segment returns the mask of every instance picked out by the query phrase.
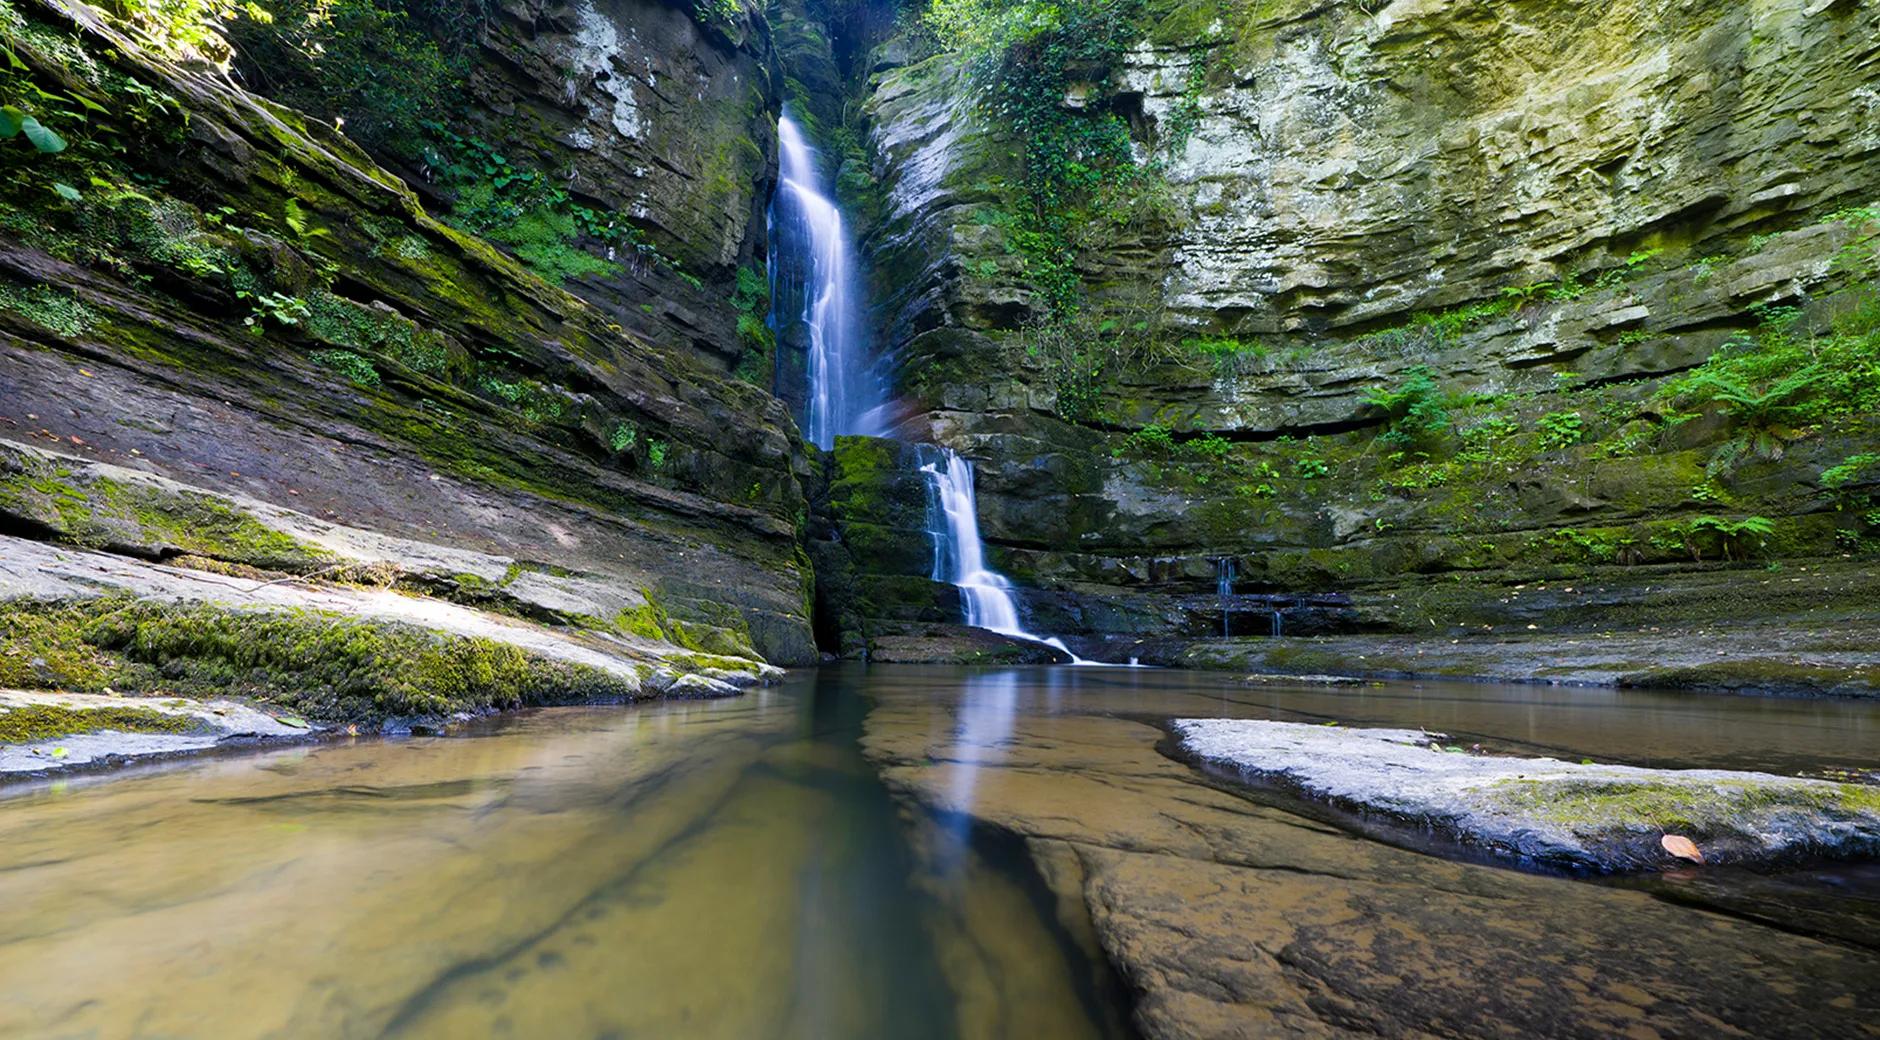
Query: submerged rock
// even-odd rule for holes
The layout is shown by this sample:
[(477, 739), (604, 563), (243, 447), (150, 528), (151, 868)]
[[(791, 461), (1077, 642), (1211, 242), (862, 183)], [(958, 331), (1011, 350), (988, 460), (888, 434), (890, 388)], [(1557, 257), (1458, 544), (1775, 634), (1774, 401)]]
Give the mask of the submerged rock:
[(1279, 780), (1340, 805), (1432, 827), (1494, 852), (1532, 862), (1603, 872), (1633, 870), (1676, 862), (1660, 841), (1667, 833), (1690, 837), (1710, 861), (1756, 861), (1815, 855), (1858, 855), (1880, 850), (1880, 787), (1718, 769), (1670, 770), (1466, 753), (1438, 733), (1392, 729), (1359, 729), (1269, 721), (1189, 719), (1173, 723), (1185, 749), (1205, 762), (1229, 768), (1245, 777)]

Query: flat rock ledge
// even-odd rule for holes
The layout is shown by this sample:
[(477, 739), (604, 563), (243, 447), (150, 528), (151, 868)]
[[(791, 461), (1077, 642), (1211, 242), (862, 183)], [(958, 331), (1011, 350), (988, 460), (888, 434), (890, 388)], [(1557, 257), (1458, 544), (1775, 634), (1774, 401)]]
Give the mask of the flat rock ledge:
[(1667, 853), (1660, 840), (1667, 834), (1690, 838), (1710, 864), (1872, 856), (1880, 852), (1880, 787), (1739, 771), (1670, 770), (1469, 753), (1456, 748), (1440, 733), (1394, 729), (1359, 729), (1272, 721), (1188, 719), (1172, 723), (1183, 748), (1198, 759), (1249, 780), (1277, 782), (1351, 810), (1426, 828), (1524, 863), (1603, 873), (1656, 869), (1684, 862)]
[[(287, 714), (275, 715), (234, 701), (181, 698), (140, 698), (0, 689), (0, 719), (29, 712), (55, 712), (88, 731), (63, 733), (18, 743), (0, 743), (0, 781), (203, 751), (226, 745), (311, 739), (317, 732), (313, 725)], [(145, 722), (134, 728), (114, 728), (113, 713), (172, 720), (169, 728), (155, 728)]]

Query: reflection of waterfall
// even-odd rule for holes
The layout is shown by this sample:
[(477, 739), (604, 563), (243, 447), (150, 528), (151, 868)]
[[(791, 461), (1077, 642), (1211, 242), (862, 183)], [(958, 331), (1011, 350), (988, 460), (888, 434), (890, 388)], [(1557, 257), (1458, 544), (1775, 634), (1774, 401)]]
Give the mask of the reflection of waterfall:
[(1237, 564), (1233, 557), (1223, 557), (1217, 560), (1217, 590), (1222, 612), (1222, 634), (1224, 638), (1231, 636), (1232, 597), (1234, 596), (1234, 582), (1237, 576)]
[(790, 314), (785, 296), (801, 295), (797, 317), (808, 331), (808, 393), (803, 424), (808, 440), (829, 450), (838, 434), (878, 434), (884, 393), (870, 357), (861, 319), (861, 297), (852, 247), (840, 212), (824, 188), (811, 149), (787, 112), (779, 118), (781, 182), (771, 210), (772, 235), (773, 318)]
[(963, 820), (971, 815), (980, 763), (985, 760), (995, 765), (1011, 735), (1017, 699), (1017, 673), (1007, 671), (967, 677), (960, 702), (954, 771), (948, 782), (948, 808), (960, 813)]
[(949, 448), (923, 448), (922, 472), (927, 475), (930, 498), (929, 533), (934, 545), (933, 580), (950, 582), (961, 590), (966, 624), (1018, 638), (1043, 643), (1070, 655), (1075, 663), (1085, 663), (1058, 639), (1038, 636), (1021, 628), (1010, 580), (987, 567), (977, 518), (972, 465)]

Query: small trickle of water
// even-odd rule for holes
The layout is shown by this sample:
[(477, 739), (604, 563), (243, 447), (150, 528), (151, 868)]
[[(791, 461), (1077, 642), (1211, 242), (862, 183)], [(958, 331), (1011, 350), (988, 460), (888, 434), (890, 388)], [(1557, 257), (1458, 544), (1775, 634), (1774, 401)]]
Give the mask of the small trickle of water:
[(1217, 593), (1220, 599), (1222, 614), (1222, 634), (1224, 638), (1231, 636), (1232, 597), (1234, 596), (1234, 583), (1237, 577), (1237, 563), (1233, 557), (1222, 557), (1216, 561), (1217, 577)]
[(932, 579), (951, 583), (961, 590), (966, 624), (1010, 636), (1049, 645), (1071, 656), (1074, 664), (1092, 664), (1075, 655), (1060, 639), (1033, 634), (1021, 627), (1011, 581), (986, 566), (976, 510), (972, 464), (948, 448), (922, 448), (925, 461), (920, 470), (927, 476), (931, 502), (929, 532), (934, 548)]
[[(838, 435), (879, 435), (885, 394), (868, 349), (855, 256), (842, 216), (823, 182), (811, 148), (787, 112), (779, 117), (781, 181), (770, 211), (774, 318), (788, 314), (791, 296), (801, 296), (796, 318), (808, 329), (808, 391), (803, 425), (808, 439), (826, 451)], [(778, 275), (785, 269), (796, 275), (788, 281)]]

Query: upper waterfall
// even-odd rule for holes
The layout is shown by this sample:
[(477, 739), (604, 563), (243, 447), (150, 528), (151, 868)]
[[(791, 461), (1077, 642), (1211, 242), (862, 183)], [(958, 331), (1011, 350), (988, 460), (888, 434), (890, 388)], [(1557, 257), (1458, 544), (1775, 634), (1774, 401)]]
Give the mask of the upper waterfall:
[(862, 311), (863, 301), (851, 235), (816, 163), (816, 155), (787, 110), (779, 116), (780, 182), (770, 213), (774, 291), (773, 322), (800, 321), (807, 332), (806, 357), (807, 383), (802, 422), (807, 439), (825, 450), (833, 447), (835, 436), (853, 434), (879, 435), (885, 394), (870, 351)]

